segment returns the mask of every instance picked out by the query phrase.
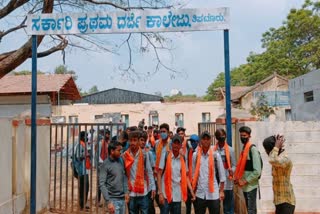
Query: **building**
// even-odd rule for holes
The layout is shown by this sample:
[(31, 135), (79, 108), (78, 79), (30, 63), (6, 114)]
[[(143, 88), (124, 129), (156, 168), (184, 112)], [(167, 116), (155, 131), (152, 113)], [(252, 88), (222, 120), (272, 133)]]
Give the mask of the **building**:
[[(80, 94), (74, 81), (71, 75), (63, 74), (52, 74), (48, 75), (37, 75), (37, 115), (44, 117), (50, 117), (52, 112), (52, 106), (57, 105), (65, 104), (69, 104), (76, 100), (81, 98)], [(0, 117), (14, 117), (22, 113), (30, 114), (31, 110), (31, 75), (20, 75), (16, 76), (12, 75), (7, 75), (0, 79)]]
[(125, 122), (127, 126), (137, 126), (142, 119), (145, 119), (145, 125), (159, 125), (162, 123), (168, 123), (171, 129), (177, 124), (186, 128), (188, 134), (198, 133), (198, 122), (214, 122), (218, 116), (224, 112), (224, 106), (219, 102), (188, 102), (172, 103), (150, 102), (143, 102), (134, 104), (130, 103), (126, 104), (98, 104), (94, 105), (86, 104), (79, 104), (55, 106), (53, 108), (53, 112), (59, 112), (53, 116), (63, 117), (63, 120), (67, 122), (92, 123)]
[(275, 110), (275, 114), (276, 120), (280, 120), (282, 121), (291, 119), (291, 112), (289, 100), (288, 79), (287, 79), (275, 73), (270, 76), (250, 87), (245, 90), (234, 93), (231, 97), (233, 107), (241, 108), (250, 111), (252, 105), (255, 105), (262, 99), (271, 107)]
[(291, 108), (292, 114), (292, 119), (299, 121), (316, 121), (320, 120), (320, 113), (319, 109), (320, 101), (320, 70), (315, 70), (313, 71), (293, 79), (289, 81), (290, 99)]
[(127, 104), (130, 103), (153, 102), (163, 102), (163, 98), (160, 96), (131, 91), (121, 89), (117, 88), (114, 88), (102, 91), (101, 91), (81, 97), (83, 98), (77, 102), (79, 103), (98, 104), (119, 104), (123, 103)]

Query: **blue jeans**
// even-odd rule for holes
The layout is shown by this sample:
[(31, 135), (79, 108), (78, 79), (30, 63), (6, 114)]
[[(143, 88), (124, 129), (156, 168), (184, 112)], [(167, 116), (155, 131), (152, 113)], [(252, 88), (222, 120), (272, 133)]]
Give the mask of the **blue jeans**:
[(234, 195), (233, 190), (224, 190), (225, 197), (223, 201), (223, 206), (224, 214), (234, 214)]
[(119, 199), (121, 200), (117, 199), (110, 199), (110, 202), (114, 205), (115, 209), (115, 214), (125, 214), (126, 212), (126, 207), (125, 200), (121, 199), (123, 200)]
[(160, 213), (163, 214), (181, 214), (181, 202), (171, 202), (169, 205), (168, 203), (166, 199), (165, 198), (165, 203), (160, 208)]
[(257, 188), (249, 192), (243, 192), (244, 194), (248, 214), (257, 214), (257, 205), (256, 201), (257, 193)]
[(142, 196), (130, 197), (129, 206), (129, 214), (140, 214), (138, 213), (144, 214), (148, 214), (148, 210), (149, 206), (148, 206), (149, 204), (148, 195), (144, 196)]

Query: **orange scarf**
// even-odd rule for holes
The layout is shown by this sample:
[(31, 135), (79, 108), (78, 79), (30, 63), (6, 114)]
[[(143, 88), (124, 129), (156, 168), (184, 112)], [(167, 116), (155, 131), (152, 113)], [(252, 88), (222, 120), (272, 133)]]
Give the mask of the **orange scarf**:
[[(164, 175), (165, 176), (164, 179), (165, 191), (167, 198), (168, 203), (170, 204), (172, 201), (172, 153), (170, 152), (169, 151), (166, 162), (167, 161), (165, 170)], [(180, 154), (181, 173), (181, 182), (180, 184), (183, 202), (187, 200), (187, 182), (186, 167), (185, 162), (182, 156)]]
[[(213, 150), (210, 146), (208, 153), (209, 151), (209, 165), (208, 163), (209, 177), (208, 181), (209, 183), (209, 192), (212, 193), (214, 192), (214, 161), (213, 154)], [(192, 182), (192, 186), (195, 191), (197, 185), (198, 179), (200, 172), (200, 165), (202, 153), (202, 149), (200, 146), (198, 149), (197, 160), (196, 165), (194, 178)]]
[(156, 146), (155, 145), (155, 139), (153, 135), (152, 135), (150, 139), (149, 137), (149, 141), (152, 147)]
[[(225, 166), (225, 169), (230, 169), (231, 167), (230, 156), (229, 147), (226, 142), (224, 145), (225, 154), (227, 162), (227, 166)], [(218, 145), (219, 147), (218, 143), (217, 143), (214, 148), (214, 151), (217, 151), (218, 149)], [(230, 176), (228, 176), (229, 180), (232, 180), (232, 176), (228, 175)]]
[(100, 157), (103, 161), (104, 160), (107, 158), (108, 154), (108, 142), (104, 140), (100, 141), (102, 142), (101, 151)]
[(192, 181), (192, 164), (193, 150), (191, 147), (188, 154), (188, 176), (191, 183)]
[[(163, 144), (162, 139), (160, 139), (158, 144), (156, 148), (156, 156), (155, 169), (157, 170), (159, 169), (159, 165), (161, 157), (163, 146)], [(166, 150), (169, 151), (169, 144), (168, 146), (170, 139), (168, 138), (167, 144), (166, 146)]]
[(184, 157), (187, 151), (187, 141), (185, 138), (184, 141), (183, 141), (181, 149), (182, 153), (181, 153)]
[(134, 192), (137, 193), (144, 193), (144, 174), (145, 176), (144, 169), (144, 156), (142, 151), (139, 147), (138, 156), (139, 154), (138, 160), (136, 174), (135, 182), (133, 187), (131, 183), (130, 176), (131, 168), (135, 160), (132, 154), (131, 154), (128, 149), (123, 155), (125, 164), (126, 173), (128, 178), (128, 184), (129, 190)]
[(244, 173), (247, 160), (248, 155), (250, 148), (251, 144), (252, 145), (249, 141), (245, 146), (243, 150), (240, 155), (240, 157), (237, 164), (236, 169), (234, 176), (235, 179), (237, 180), (241, 179)]
[(90, 169), (91, 168), (91, 164), (89, 154), (88, 152), (84, 141), (80, 141), (81, 146), (85, 149), (85, 165), (86, 169)]

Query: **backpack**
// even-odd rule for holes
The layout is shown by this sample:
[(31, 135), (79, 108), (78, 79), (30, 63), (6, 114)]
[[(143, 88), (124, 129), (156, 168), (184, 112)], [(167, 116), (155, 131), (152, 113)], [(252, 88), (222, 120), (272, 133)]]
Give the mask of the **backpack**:
[[(246, 164), (245, 171), (253, 171), (253, 166), (252, 155), (251, 148), (256, 145), (252, 144), (249, 149), (249, 154), (250, 160), (247, 160)], [(261, 172), (263, 168), (263, 163), (260, 152), (258, 151), (259, 156), (261, 164)], [(261, 178), (261, 174), (263, 173), (261, 173), (258, 178), (259, 179)]]

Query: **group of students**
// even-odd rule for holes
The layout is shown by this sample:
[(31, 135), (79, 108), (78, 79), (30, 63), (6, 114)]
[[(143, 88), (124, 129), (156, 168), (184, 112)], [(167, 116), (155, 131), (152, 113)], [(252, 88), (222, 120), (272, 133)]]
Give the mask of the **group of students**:
[[(170, 129), (168, 124), (162, 123), (157, 131), (150, 127), (145, 131), (132, 127), (121, 133), (119, 138), (110, 140), (110, 133), (104, 133), (105, 137), (97, 143), (96, 149), (98, 160), (98, 173), (99, 189), (98, 200), (100, 201), (100, 193), (104, 197), (109, 213), (125, 214), (127, 206), (130, 214), (140, 213), (145, 214), (155, 214), (154, 199), (158, 205), (162, 214), (172, 213), (177, 214), (181, 213), (181, 203), (185, 201), (187, 214), (191, 213), (192, 204), (196, 214), (204, 214), (208, 208), (210, 214), (220, 214), (220, 202), (222, 201), (224, 214), (234, 213), (234, 200), (233, 185), (238, 185), (243, 191), (248, 214), (257, 213), (257, 206), (256, 202), (258, 185), (262, 169), (262, 163), (259, 151), (250, 141), (251, 131), (250, 127), (244, 126), (239, 129), (243, 150), (236, 164), (234, 149), (226, 143), (226, 133), (224, 129), (217, 129), (214, 134), (217, 144), (212, 146), (211, 134), (205, 130), (200, 136), (192, 135), (187, 139), (184, 127), (178, 127), (174, 136), (169, 136)], [(286, 214), (293, 213), (295, 202), (290, 177), (292, 163), (284, 153), (283, 146), (284, 138), (280, 136), (270, 136), (263, 144), (272, 165), (274, 197), (276, 208), (276, 213)], [(80, 134), (80, 141), (82, 157), (89, 157), (84, 148), (85, 134)], [(80, 187), (84, 185), (88, 186), (88, 177), (84, 170), (80, 177)], [(83, 168), (87, 170), (91, 167), (89, 158), (82, 158)], [(80, 201), (80, 207), (84, 208), (85, 199)], [(80, 189), (80, 199), (85, 194)], [(287, 178), (282, 177), (284, 172)]]

